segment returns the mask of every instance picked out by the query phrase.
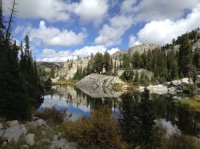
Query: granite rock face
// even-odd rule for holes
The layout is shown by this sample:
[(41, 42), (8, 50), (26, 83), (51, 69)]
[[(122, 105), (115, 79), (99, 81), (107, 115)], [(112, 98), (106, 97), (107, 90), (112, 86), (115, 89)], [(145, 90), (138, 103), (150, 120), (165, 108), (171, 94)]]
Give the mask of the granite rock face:
[(149, 43), (151, 44), (141, 44), (134, 46), (130, 48), (129, 47), (128, 54), (132, 55), (136, 52), (139, 52), (137, 53), (141, 54), (146, 51), (146, 52), (150, 50), (153, 50), (158, 47), (157, 45), (153, 44)]
[(60, 69), (59, 69), (57, 73), (60, 78), (63, 79), (67, 80), (72, 79), (77, 71), (77, 69), (81, 67), (82, 69), (86, 67), (87, 67), (89, 60), (90, 59), (88, 59), (84, 58), (86, 59), (76, 60), (72, 60), (68, 62), (64, 63), (63, 67)]
[(112, 86), (115, 84), (121, 84), (125, 83), (123, 81), (118, 78), (120, 77), (113, 76), (109, 76), (100, 74), (96, 74), (94, 73), (87, 76), (78, 82), (76, 83), (76, 87), (78, 88), (88, 95), (94, 98), (103, 97), (120, 97), (118, 96), (122, 93), (117, 94), (116, 92), (112, 91)]

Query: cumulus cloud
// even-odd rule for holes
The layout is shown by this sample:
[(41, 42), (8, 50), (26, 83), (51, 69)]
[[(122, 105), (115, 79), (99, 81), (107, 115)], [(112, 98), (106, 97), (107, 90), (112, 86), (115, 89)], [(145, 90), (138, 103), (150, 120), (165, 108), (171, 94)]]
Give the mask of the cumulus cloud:
[(91, 54), (95, 54), (99, 52), (102, 53), (106, 52), (106, 51), (111, 54), (112, 54), (120, 50), (117, 48), (107, 49), (107, 48), (101, 45), (96, 45), (98, 46), (86, 46), (80, 49), (78, 49), (74, 51), (64, 50), (66, 51), (57, 51), (53, 49), (44, 49), (41, 56), (38, 59), (38, 61), (55, 62), (63, 62), (68, 60), (69, 59), (76, 59), (78, 56), (84, 58), (82, 57), (87, 57), (91, 55)]
[(81, 21), (88, 22), (92, 22), (96, 25), (97, 25), (102, 22), (106, 15), (109, 7), (108, 2), (108, 0), (81, 0), (81, 2), (79, 3), (73, 3), (71, 6), (71, 11), (77, 15), (80, 16)]
[[(98, 38), (97, 36), (94, 43), (98, 44), (102, 44), (108, 47), (111, 46), (116, 45), (121, 43), (123, 35), (134, 25), (140, 22), (148, 22), (146, 26), (146, 30), (141, 31), (138, 35), (145, 39), (148, 38), (149, 40), (149, 36), (145, 36), (146, 32), (151, 32), (151, 30), (149, 31), (147, 30), (152, 28), (152, 27), (148, 27), (150, 21), (150, 23), (155, 22), (161, 22), (164, 20), (169, 20), (175, 24), (178, 22), (174, 20), (176, 20), (182, 18), (184, 14), (185, 10), (189, 11), (200, 2), (199, 0), (192, 0), (190, 1), (186, 0), (182, 0), (180, 3), (180, 0), (174, 0), (170, 2), (166, 0), (158, 0), (160, 1), (154, 0), (143, 0), (139, 1), (135, 0), (124, 0), (121, 5), (119, 14), (111, 18), (110, 19), (108, 23), (104, 24), (102, 29), (99, 32)], [(133, 44), (138, 44), (132, 36), (129, 43), (131, 43), (136, 42)], [(163, 27), (164, 31), (168, 32)], [(170, 35), (174, 37), (174, 34)], [(156, 25), (152, 24), (152, 26)], [(157, 28), (156, 26), (155, 29)], [(162, 30), (161, 28), (160, 31)], [(158, 39), (160, 38), (159, 36)]]
[[(80, 17), (81, 21), (86, 22), (92, 22), (96, 25), (97, 25), (102, 22), (106, 15), (109, 7), (108, 0), (82, 0), (79, 2), (72, 2), (68, 0), (20, 0), (16, 0), (17, 6), (16, 4), (17, 15), (18, 17), (23, 18), (44, 19), (52, 22), (63, 21), (68, 21), (70, 18), (72, 14), (74, 14)], [(4, 7), (6, 12), (8, 12), (9, 8), (11, 8), (13, 1), (14, 0), (4, 0)]]
[(136, 45), (139, 45), (140, 43), (137, 38), (133, 35), (132, 34), (129, 38), (129, 47), (132, 47)]
[(180, 17), (184, 14), (184, 10), (190, 10), (200, 2), (199, 0), (189, 0), (191, 1), (185, 0), (176, 0), (171, 1), (163, 0), (142, 0), (138, 2), (135, 0), (126, 0), (122, 3), (121, 7), (121, 11), (124, 13), (132, 13), (134, 16), (134, 21), (137, 22), (144, 21), (146, 22), (154, 20), (172, 19), (176, 19)]
[[(16, 4), (17, 15), (18, 17), (25, 18), (36, 18), (45, 19), (49, 21), (67, 21), (70, 17), (70, 15), (68, 11), (67, 10), (67, 3), (63, 0), (16, 0), (17, 6)], [(7, 11), (8, 9), (6, 8), (10, 8), (12, 4), (13, 0), (4, 0), (4, 7)]]
[(116, 16), (110, 19), (110, 23), (109, 24), (105, 24), (101, 30), (100, 29), (99, 36), (95, 39), (95, 43), (98, 44), (102, 44), (108, 47), (111, 46), (115, 45), (120, 44), (121, 40), (121, 38), (127, 30), (131, 27), (133, 22), (131, 17), (129, 17), (122, 15), (118, 15), (120, 16)]
[(186, 18), (179, 19), (175, 21), (168, 19), (163, 20), (159, 21), (152, 21), (148, 23), (139, 31), (137, 35), (140, 42), (147, 43), (155, 43), (161, 45), (171, 42), (173, 38), (175, 38), (182, 34), (190, 31), (200, 26), (200, 4), (199, 4), (191, 10), (193, 11), (187, 15)]
[[(69, 46), (78, 45), (82, 43), (83, 43), (84, 39), (85, 39), (86, 35), (85, 31), (79, 32), (81, 33), (76, 33), (70, 30), (65, 29), (63, 30), (57, 29), (59, 28), (51, 27), (47, 27), (45, 22), (44, 21), (40, 21), (39, 28), (33, 28), (29, 26), (25, 29), (25, 33), (23, 34), (29, 34), (31, 42), (35, 45), (43, 44), (47, 45), (58, 46)], [(17, 29), (18, 31), (18, 28)]]

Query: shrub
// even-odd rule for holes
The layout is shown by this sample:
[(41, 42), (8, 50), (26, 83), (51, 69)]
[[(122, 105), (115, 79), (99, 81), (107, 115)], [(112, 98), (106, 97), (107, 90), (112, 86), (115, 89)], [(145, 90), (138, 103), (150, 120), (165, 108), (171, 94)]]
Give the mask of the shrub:
[(190, 136), (183, 135), (179, 136), (175, 136), (177, 135), (173, 136), (163, 143), (162, 142), (162, 147), (160, 148), (167, 149), (199, 149), (200, 143), (200, 142), (196, 140)]
[(52, 121), (56, 123), (60, 123), (64, 121), (67, 115), (65, 110), (58, 110), (55, 108), (45, 108), (40, 111), (42, 112), (40, 112), (36, 115), (45, 120), (47, 120)]
[(187, 84), (183, 86), (183, 93), (192, 95), (193, 93), (197, 88), (195, 85), (191, 84)]
[(106, 108), (101, 108), (103, 109), (93, 111), (91, 117), (87, 119), (82, 119), (77, 121), (73, 123), (69, 123), (64, 124), (64, 128), (66, 129), (66, 134), (69, 139), (78, 143), (83, 147), (92, 149), (93, 148), (98, 149), (102, 148), (117, 149), (123, 149), (127, 148), (127, 147), (126, 143), (122, 140), (122, 137), (120, 133), (119, 128), (116, 121), (112, 116), (111, 111), (110, 111)]
[(123, 73), (121, 77), (120, 78), (124, 81), (128, 81), (129, 82), (133, 81), (133, 78), (134, 74), (132, 70), (128, 69), (126, 69)]

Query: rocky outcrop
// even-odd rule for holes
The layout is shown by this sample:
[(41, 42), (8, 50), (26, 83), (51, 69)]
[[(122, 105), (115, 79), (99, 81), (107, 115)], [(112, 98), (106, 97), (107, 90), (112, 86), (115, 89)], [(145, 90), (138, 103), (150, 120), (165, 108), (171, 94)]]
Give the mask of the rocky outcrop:
[(135, 52), (139, 52), (137, 53), (141, 54), (146, 51), (146, 52), (150, 50), (152, 50), (158, 47), (157, 45), (153, 44), (149, 43), (151, 44), (142, 44), (134, 46), (130, 48), (129, 47), (128, 54), (130, 54), (131, 55), (135, 53)]
[(118, 51), (112, 54), (112, 56), (113, 59), (122, 59), (124, 54), (128, 54), (128, 52), (126, 51)]
[(35, 143), (35, 139), (34, 141), (35, 134), (28, 134), (25, 138), (26, 143), (31, 146), (33, 146)]
[(78, 67), (83, 69), (83, 68), (87, 67), (89, 60), (90, 59), (86, 59), (86, 58), (84, 59), (72, 60), (68, 62), (64, 63), (63, 67), (60, 69), (59, 69), (57, 73), (60, 78), (63, 79), (68, 80), (73, 78), (75, 73), (77, 72), (77, 69)]
[[(147, 88), (150, 92), (151, 93), (163, 95), (161, 94), (176, 94), (177, 91), (175, 87), (169, 87), (165, 85), (161, 84), (157, 85), (153, 85), (147, 86)], [(139, 89), (140, 92), (143, 92), (145, 88), (146, 87), (140, 86)]]
[[(187, 78), (185, 78), (178, 80), (174, 80), (170, 82), (162, 83), (164, 84), (154, 85), (150, 85), (146, 87), (150, 92), (150, 93), (161, 94), (170, 94), (174, 95), (178, 93), (176, 92), (178, 92), (180, 87), (184, 86), (186, 84), (193, 83), (191, 79)], [(142, 92), (144, 91), (145, 87), (143, 86), (139, 86), (139, 91)]]
[(118, 96), (122, 93), (114, 93), (112, 90), (112, 86), (115, 84), (123, 84), (124, 82), (117, 77), (115, 76), (110, 76), (98, 74), (94, 74), (94, 73), (87, 76), (78, 82), (76, 83), (76, 87), (78, 88), (86, 94), (94, 98), (111, 97), (120, 97)]

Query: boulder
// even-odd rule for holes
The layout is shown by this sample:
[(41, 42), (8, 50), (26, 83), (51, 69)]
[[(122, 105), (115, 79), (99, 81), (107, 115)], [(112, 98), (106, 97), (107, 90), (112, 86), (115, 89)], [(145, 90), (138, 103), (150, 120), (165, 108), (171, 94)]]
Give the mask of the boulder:
[(38, 126), (43, 126), (47, 125), (46, 121), (43, 120), (43, 119), (40, 119), (36, 120), (37, 127)]
[(35, 143), (35, 139), (34, 141), (35, 134), (28, 134), (25, 138), (26, 143), (31, 146), (33, 146)]
[(114, 91), (112, 91), (112, 86), (115, 84), (124, 84), (124, 82), (118, 77), (114, 76), (110, 76), (99, 74), (94, 73), (87, 76), (81, 80), (76, 83), (76, 87), (83, 91), (86, 94), (94, 98), (111, 97), (119, 97), (121, 93), (114, 93)]
[(53, 140), (51, 145), (50, 149), (65, 149), (66, 148), (66, 144), (69, 142), (65, 139), (61, 139), (59, 140)]
[(19, 121), (14, 121), (16, 122), (11, 122), (7, 123), (9, 124), (7, 128), (3, 129), (0, 130), (0, 134), (3, 138), (4, 137), (8, 139), (8, 142), (10, 142), (14, 141), (15, 143), (19, 140), (20, 136), (24, 135), (28, 132), (27, 131), (24, 125), (21, 125), (17, 122)]
[(26, 135), (28, 131), (27, 131), (26, 127), (22, 124), (23, 125), (20, 125), (21, 130), (24, 135)]
[(7, 122), (10, 127), (17, 125), (19, 125), (19, 124), (18, 120), (12, 120), (14, 121), (9, 121)]
[(0, 123), (0, 129), (3, 129), (3, 125), (4, 124)]
[(38, 119), (35, 121), (27, 122), (26, 124), (30, 129), (34, 129), (40, 126), (47, 126), (46, 120), (45, 122), (43, 119)]
[(29, 149), (29, 146), (25, 144), (23, 145), (22, 146), (21, 144), (20, 149)]
[(167, 86), (161, 85), (162, 84), (158, 85), (154, 85), (156, 86), (151, 85), (146, 88), (150, 91), (150, 93), (164, 94), (167, 94), (168, 93), (168, 89)]

